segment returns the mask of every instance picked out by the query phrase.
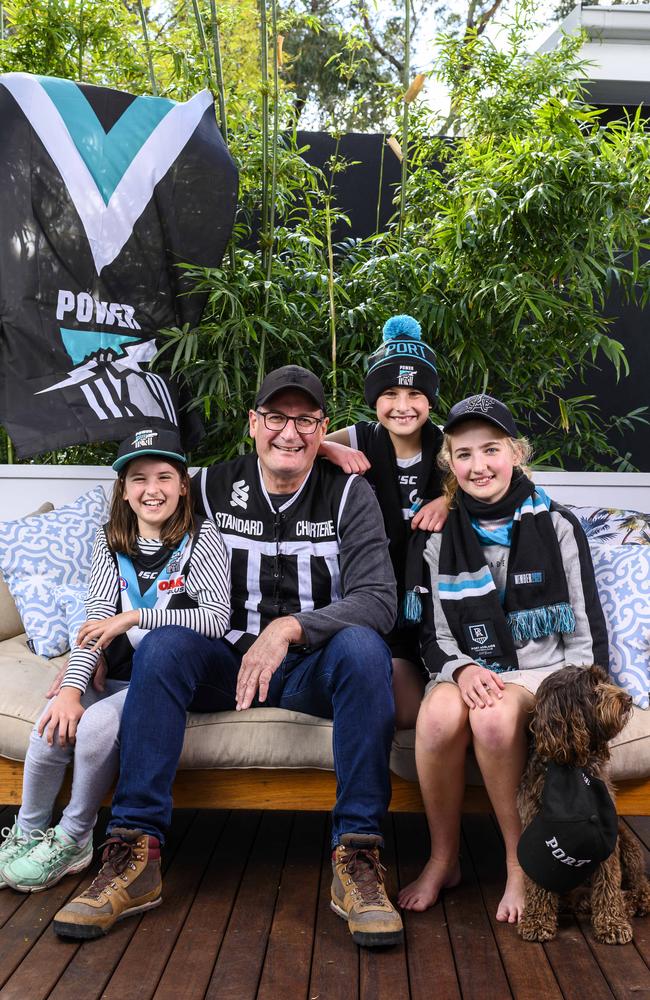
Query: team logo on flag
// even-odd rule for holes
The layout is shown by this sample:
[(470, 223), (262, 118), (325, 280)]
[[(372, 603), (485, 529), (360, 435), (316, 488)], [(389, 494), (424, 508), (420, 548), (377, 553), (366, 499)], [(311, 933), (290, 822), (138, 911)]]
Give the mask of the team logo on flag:
[(191, 281), (178, 265), (186, 262), (201, 268), (219, 266), (232, 229), (237, 193), (237, 170), (218, 129), (212, 96), (206, 89), (184, 103), (24, 73), (0, 74), (0, 327), (0, 417), (21, 458), (74, 443), (120, 440), (153, 421), (179, 426), (184, 447), (192, 448), (202, 436), (200, 420), (183, 406), (190, 401), (182, 383), (151, 366), (160, 346), (159, 330), (199, 323), (206, 295), (192, 293)]

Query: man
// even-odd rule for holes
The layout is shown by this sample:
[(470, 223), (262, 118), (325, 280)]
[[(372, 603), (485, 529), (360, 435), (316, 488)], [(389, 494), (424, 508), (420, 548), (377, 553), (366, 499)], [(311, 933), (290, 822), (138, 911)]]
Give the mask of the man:
[(328, 425), (322, 382), (306, 369), (291, 365), (269, 373), (260, 388), (248, 419), (256, 452), (202, 471), (193, 483), (200, 509), (219, 525), (230, 554), (232, 583), (232, 624), (224, 640), (210, 640), (187, 629), (162, 627), (143, 640), (134, 657), (132, 677), (122, 720), (120, 777), (115, 794), (103, 867), (90, 887), (55, 915), (55, 930), (62, 935), (85, 938), (104, 935), (117, 920), (161, 902), (160, 849), (172, 812), (171, 789), (183, 742), (187, 711), (243, 710), (262, 703), (333, 719), (333, 741), (338, 793), (333, 813), (333, 856), (332, 909), (347, 921), (355, 942), (367, 946), (394, 944), (402, 938), (402, 921), (386, 895), (379, 858), (380, 824), (390, 802), (389, 756), (394, 720), (390, 651), (379, 635), (392, 627), (396, 609), (395, 586), (380, 509), (366, 481), (346, 475), (316, 456)]

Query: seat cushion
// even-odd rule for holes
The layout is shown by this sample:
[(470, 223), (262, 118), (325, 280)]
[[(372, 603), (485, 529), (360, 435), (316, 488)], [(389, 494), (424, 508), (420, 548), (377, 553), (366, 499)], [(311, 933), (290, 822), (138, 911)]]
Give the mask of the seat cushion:
[[(611, 742), (611, 774), (614, 781), (634, 779), (644, 779), (650, 777), (650, 710), (643, 710), (635, 707), (630, 720), (621, 733)], [(391, 767), (392, 771), (407, 780), (417, 781), (414, 752), (415, 740), (415, 729), (396, 732), (391, 757)], [(466, 771), (467, 783), (471, 785), (483, 785), (481, 776), (473, 754), (469, 754)]]

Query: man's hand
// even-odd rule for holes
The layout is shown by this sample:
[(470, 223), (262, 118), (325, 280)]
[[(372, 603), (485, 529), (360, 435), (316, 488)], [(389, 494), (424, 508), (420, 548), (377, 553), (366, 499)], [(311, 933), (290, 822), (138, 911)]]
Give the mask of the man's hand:
[(363, 474), (371, 468), (371, 464), (363, 452), (349, 447), (341, 443), (329, 440), (325, 440), (321, 443), (318, 454), (328, 460), (348, 474), (356, 473)]
[(447, 501), (445, 497), (439, 497), (434, 500), (427, 503), (417, 512), (411, 520), (411, 528), (414, 530), (419, 529), (425, 531), (431, 531), (438, 532), (442, 531), (448, 517), (449, 511)]
[(272, 621), (261, 633), (243, 657), (237, 679), (236, 698), (236, 708), (239, 712), (250, 707), (259, 690), (259, 702), (265, 702), (267, 695), (271, 677), (286, 656), (290, 642), (299, 642), (304, 639), (300, 623), (292, 615)]
[(58, 726), (58, 745), (74, 744), (78, 723), (84, 712), (84, 708), (80, 705), (81, 692), (78, 688), (64, 687), (50, 704), (39, 722), (38, 731), (41, 736), (46, 729), (46, 739), (51, 746), (54, 741), (54, 734)]
[(87, 621), (80, 629), (77, 638), (77, 644), (81, 649), (92, 645), (95, 650), (100, 650), (108, 645), (116, 637), (124, 633), (134, 626), (139, 625), (139, 610), (131, 610), (104, 619)]

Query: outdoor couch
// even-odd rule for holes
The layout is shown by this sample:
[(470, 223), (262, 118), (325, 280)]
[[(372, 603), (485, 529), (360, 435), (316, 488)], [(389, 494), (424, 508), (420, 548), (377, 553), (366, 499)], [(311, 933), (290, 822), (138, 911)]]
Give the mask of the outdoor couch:
[[(174, 788), (174, 802), (178, 807), (261, 808), (300, 810), (329, 809), (336, 797), (331, 742), (331, 722), (284, 710), (260, 708), (241, 713), (189, 714), (181, 762)], [(45, 658), (31, 653), (19, 614), (4, 581), (0, 583), (0, 804), (20, 803), (22, 766), (31, 729), (44, 702), (45, 693), (65, 657)], [(618, 806), (621, 813), (650, 815), (650, 710), (635, 707), (630, 723), (612, 745), (612, 775), (619, 789)], [(392, 810), (417, 811), (422, 809), (414, 762), (414, 731), (396, 732), (391, 757), (393, 780)], [(473, 760), (469, 766), (465, 807), (468, 812), (488, 808), (488, 802)], [(29, 499), (22, 503), (24, 512), (57, 493), (50, 480), (31, 473)], [(582, 499), (591, 498), (590, 514), (601, 536), (604, 493), (587, 489)], [(643, 518), (635, 524), (639, 546), (645, 541)], [(69, 494), (85, 486), (69, 477), (66, 482)], [(650, 475), (642, 483), (644, 500), (650, 499)], [(95, 482), (108, 479), (105, 470), (95, 470)], [(613, 505), (620, 505), (620, 494), (610, 491)], [(645, 660), (650, 653), (650, 634), (648, 630)], [(546, 488), (556, 496), (559, 490), (547, 484)], [(0, 518), (8, 507), (0, 503)], [(650, 544), (643, 554), (650, 556)]]

